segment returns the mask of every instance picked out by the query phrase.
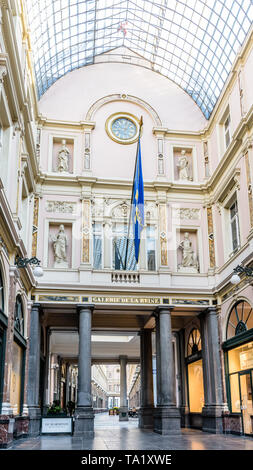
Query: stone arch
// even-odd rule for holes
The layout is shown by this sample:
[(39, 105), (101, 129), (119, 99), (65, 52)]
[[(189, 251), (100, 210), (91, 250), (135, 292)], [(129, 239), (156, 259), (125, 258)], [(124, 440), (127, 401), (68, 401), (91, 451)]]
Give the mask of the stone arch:
[(0, 252), (0, 274), (2, 279), (3, 289), (3, 307), (4, 307), (3, 311), (6, 316), (8, 316), (8, 279), (6, 273), (5, 264), (1, 254)]
[(21, 290), (18, 290), (16, 293), (14, 311), (13, 313), (14, 317), (14, 323), (15, 325), (15, 320), (16, 310), (17, 300), (20, 300), (22, 310), (23, 318), (23, 333), (19, 332), (25, 337), (27, 325), (27, 306), (24, 294)]
[(105, 96), (101, 98), (91, 105), (85, 117), (85, 121), (92, 121), (95, 114), (103, 105), (116, 101), (124, 101), (133, 103), (138, 105), (144, 108), (149, 114), (152, 118), (155, 126), (158, 127), (162, 127), (162, 123), (160, 118), (158, 114), (153, 107), (149, 105), (146, 101), (134, 96), (126, 94), (122, 94), (114, 94)]
[(186, 358), (188, 354), (187, 353), (188, 340), (191, 332), (193, 329), (197, 329), (201, 332), (199, 319), (198, 318), (194, 318), (185, 328), (185, 336), (184, 353)]
[(248, 297), (239, 295), (239, 297), (235, 298), (231, 301), (225, 315), (225, 319), (223, 327), (222, 336), (224, 341), (228, 340), (227, 339), (227, 332), (228, 322), (233, 309), (237, 304), (243, 301), (247, 302), (253, 310), (253, 304), (251, 300)]

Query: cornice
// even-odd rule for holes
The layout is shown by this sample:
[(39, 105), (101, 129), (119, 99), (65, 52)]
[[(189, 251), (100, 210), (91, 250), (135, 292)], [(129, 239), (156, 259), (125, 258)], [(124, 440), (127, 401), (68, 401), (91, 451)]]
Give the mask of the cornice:
[(96, 125), (96, 123), (92, 121), (73, 121), (57, 120), (48, 118), (40, 114), (38, 118), (38, 125), (45, 127), (50, 127), (65, 128), (81, 130), (88, 130), (90, 131), (94, 129)]
[(211, 133), (213, 128), (215, 125), (217, 120), (217, 116), (221, 110), (223, 105), (224, 101), (226, 101), (232, 89), (235, 80), (237, 76), (237, 72), (240, 65), (245, 59), (250, 50), (252, 45), (253, 35), (253, 28), (252, 26), (245, 40), (242, 48), (239, 52), (235, 58), (234, 62), (229, 75), (223, 86), (223, 90), (212, 112), (209, 120), (205, 129), (202, 129), (206, 137)]
[[(225, 171), (235, 154), (237, 153), (241, 145), (241, 153), (245, 153), (245, 147), (246, 143), (242, 143), (243, 136), (251, 129), (253, 122), (253, 104), (246, 116), (241, 120), (239, 125), (233, 135), (232, 140), (226, 151), (223, 156), (209, 180), (208, 180), (204, 186), (205, 190), (209, 192), (213, 191), (220, 179), (224, 177)], [(247, 141), (247, 145), (253, 139), (248, 137)]]

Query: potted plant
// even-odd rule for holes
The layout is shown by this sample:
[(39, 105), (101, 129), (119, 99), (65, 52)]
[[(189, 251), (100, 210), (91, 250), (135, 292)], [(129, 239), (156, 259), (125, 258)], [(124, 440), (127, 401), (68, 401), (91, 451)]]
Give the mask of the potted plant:
[(75, 402), (74, 402), (70, 400), (71, 401), (68, 401), (67, 405), (67, 409), (71, 417), (74, 413), (75, 409)]
[(117, 407), (115, 407), (113, 408), (114, 412), (115, 415), (119, 415), (119, 408)]
[(60, 405), (60, 400), (54, 400), (52, 405), (49, 408), (47, 412), (47, 415), (50, 416), (61, 416), (61, 417), (65, 414)]

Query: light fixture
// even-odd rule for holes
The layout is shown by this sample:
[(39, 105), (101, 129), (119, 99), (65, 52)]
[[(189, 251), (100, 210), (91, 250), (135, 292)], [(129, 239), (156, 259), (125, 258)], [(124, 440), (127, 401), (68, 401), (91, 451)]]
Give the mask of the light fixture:
[(37, 266), (33, 269), (33, 273), (35, 277), (42, 277), (44, 273), (42, 268), (40, 265), (40, 259), (39, 261), (36, 257), (28, 258), (24, 258), (20, 257), (17, 255), (15, 259), (15, 265), (20, 269), (27, 267), (27, 265), (35, 265)]
[(232, 271), (234, 271), (232, 276), (230, 280), (231, 283), (235, 285), (239, 283), (241, 279), (239, 275), (240, 274), (244, 274), (248, 277), (253, 277), (253, 268), (249, 267), (244, 267), (239, 265)]
[(33, 269), (33, 273), (35, 277), (42, 277), (44, 274), (43, 270), (41, 266), (37, 266)]
[(238, 274), (234, 273), (231, 278), (230, 281), (231, 283), (235, 285), (239, 283), (240, 282), (240, 278)]

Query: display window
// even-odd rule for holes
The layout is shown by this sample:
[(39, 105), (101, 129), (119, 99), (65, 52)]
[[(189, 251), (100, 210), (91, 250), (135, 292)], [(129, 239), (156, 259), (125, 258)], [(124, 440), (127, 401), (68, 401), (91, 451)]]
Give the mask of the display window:
[(195, 327), (190, 333), (188, 340), (187, 349), (187, 363), (188, 386), (189, 408), (190, 413), (201, 413), (204, 405), (204, 396), (203, 373), (203, 368), (201, 346), (201, 338), (200, 331)]
[(11, 382), (10, 393), (10, 403), (13, 410), (13, 415), (18, 415), (21, 413), (22, 397), (22, 386), (23, 356), (23, 348), (14, 341), (13, 343), (12, 358)]
[(236, 303), (231, 310), (228, 320), (227, 327), (227, 341), (222, 345), (225, 350), (227, 386), (228, 396), (228, 400), (231, 413), (241, 414), (243, 430), (245, 434), (253, 434), (253, 344), (253, 317), (252, 308), (247, 301), (243, 300)]
[(188, 364), (188, 378), (189, 400), (189, 407), (190, 413), (201, 413), (204, 405), (204, 398), (203, 375), (203, 371), (202, 360), (200, 360), (192, 363)]

